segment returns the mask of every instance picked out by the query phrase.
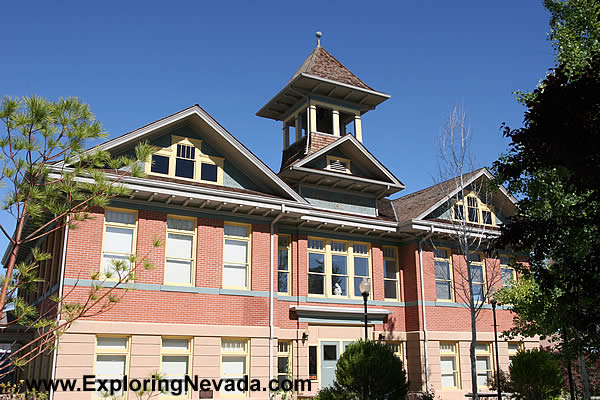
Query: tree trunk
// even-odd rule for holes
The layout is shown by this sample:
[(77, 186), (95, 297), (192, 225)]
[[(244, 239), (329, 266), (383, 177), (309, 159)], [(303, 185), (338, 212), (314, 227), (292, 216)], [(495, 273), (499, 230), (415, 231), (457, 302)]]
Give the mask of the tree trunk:
[(586, 367), (586, 363), (584, 355), (580, 355), (579, 357), (580, 371), (582, 380), (583, 388), (583, 400), (590, 400), (591, 398), (590, 386)]
[(476, 360), (476, 346), (477, 340), (476, 317), (476, 311), (473, 304), (470, 309), (471, 315), (471, 329), (472, 337), (470, 347), (471, 372), (473, 400), (479, 400), (478, 393), (477, 377)]
[(21, 241), (21, 237), (25, 219), (25, 213), (23, 213), (17, 223), (14, 238), (13, 236), (14, 244), (9, 259), (6, 265), (5, 264), (6, 272), (5, 279), (2, 285), (0, 292), (0, 303), (1, 311), (4, 312), (5, 310), (7, 298), (8, 288), (13, 271), (15, 266), (18, 253)]

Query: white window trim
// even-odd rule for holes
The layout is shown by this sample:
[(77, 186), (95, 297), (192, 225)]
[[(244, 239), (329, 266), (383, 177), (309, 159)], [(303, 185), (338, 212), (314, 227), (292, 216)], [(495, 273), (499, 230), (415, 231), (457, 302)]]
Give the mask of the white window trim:
[[(128, 256), (132, 256), (136, 254), (138, 223), (138, 211), (136, 210), (109, 207), (104, 208), (104, 216), (102, 236), (102, 247), (100, 265), (99, 269), (101, 276), (104, 276), (103, 266), (106, 241), (106, 227), (113, 227), (133, 229), (132, 246), (132, 251)], [(110, 222), (106, 221), (106, 211), (124, 212), (125, 213), (134, 214), (134, 224), (127, 224), (115, 222)], [(106, 278), (107, 281), (118, 281), (121, 279), (114, 273), (110, 278)], [(119, 254), (121, 253), (109, 252), (115, 254)], [(130, 268), (135, 269), (135, 265)], [(124, 252), (122, 255), (126, 255)]]

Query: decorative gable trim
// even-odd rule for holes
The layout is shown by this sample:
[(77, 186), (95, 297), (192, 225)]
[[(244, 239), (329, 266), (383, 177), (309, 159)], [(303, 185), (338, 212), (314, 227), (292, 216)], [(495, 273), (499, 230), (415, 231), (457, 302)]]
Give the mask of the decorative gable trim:
[[(248, 160), (267, 176), (269, 181), (282, 192), (294, 200), (301, 203), (306, 203), (306, 201), (282, 180), (267, 166), (202, 108), (197, 104), (169, 116), (151, 123), (131, 132), (125, 134), (94, 147), (85, 152), (88, 153), (99, 149), (108, 151), (135, 142), (142, 140), (156, 130), (174, 123), (194, 115), (199, 117), (207, 124), (242, 156)], [(75, 163), (79, 160), (75, 158), (71, 163)], [(60, 163), (59, 167), (64, 166)]]
[(396, 187), (402, 189), (406, 186), (401, 182), (382, 164), (352, 135), (348, 134), (340, 139), (322, 148), (318, 151), (301, 160), (293, 165), (293, 169), (297, 169), (326, 154), (330, 151), (346, 142), (352, 143), (372, 164), (376, 168), (388, 178), (390, 186)]
[[(455, 195), (462, 189), (458, 187), (451, 192), (446, 196), (442, 198), (432, 206), (413, 219), (413, 221), (425, 219), (424, 218), (428, 215), (447, 202), (452, 200)], [(493, 176), (486, 168), (482, 168), (479, 172), (470, 177), (464, 184), (464, 187), (467, 187), (474, 182), (483, 176), (489, 180), (493, 180)], [(506, 190), (504, 186), (500, 185), (498, 189), (515, 205), (519, 202)]]

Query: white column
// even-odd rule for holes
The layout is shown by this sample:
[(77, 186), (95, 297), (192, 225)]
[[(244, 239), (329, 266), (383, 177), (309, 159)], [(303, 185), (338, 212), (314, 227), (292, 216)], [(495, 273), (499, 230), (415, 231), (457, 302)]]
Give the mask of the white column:
[(296, 139), (297, 142), (302, 136), (302, 117), (300, 113), (296, 118), (295, 121)]
[(340, 130), (339, 115), (339, 111), (337, 110), (333, 110), (332, 113), (333, 133), (334, 136), (340, 136)]
[(308, 109), (309, 120), (309, 124), (308, 129), (309, 127), (309, 132), (316, 132), (317, 130), (317, 113), (316, 106), (314, 105), (310, 105)]
[(358, 141), (362, 143), (362, 132), (361, 119), (360, 115), (355, 115), (354, 122), (355, 136)]
[(288, 147), (289, 145), (289, 127), (288, 125), (284, 125), (283, 130), (283, 147), (284, 149)]

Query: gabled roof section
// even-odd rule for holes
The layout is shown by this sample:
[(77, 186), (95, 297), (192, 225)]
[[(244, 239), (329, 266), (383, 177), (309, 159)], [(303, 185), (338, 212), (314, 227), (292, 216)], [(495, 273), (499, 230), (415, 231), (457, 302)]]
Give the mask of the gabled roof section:
[(321, 46), (317, 46), (311, 53), (290, 80), (291, 83), (299, 74), (307, 74), (354, 86), (363, 89), (374, 90), (355, 75), (332, 55)]
[[(359, 165), (365, 170), (372, 172), (374, 179), (384, 184), (400, 189), (405, 187), (403, 183), (396, 177), (380, 162), (366, 149), (367, 148), (349, 133), (341, 138), (289, 166), (288, 169), (306, 168), (309, 163), (314, 160), (329, 153), (335, 149), (339, 149), (351, 158), (351, 162)], [(352, 176), (347, 174), (332, 172), (351, 180)]]
[[(460, 188), (455, 177), (448, 180), (413, 193), (399, 198), (392, 201), (398, 220), (400, 225), (412, 220), (421, 220), (444, 204), (459, 192)], [(483, 178), (489, 180), (493, 179), (493, 175), (484, 167), (463, 175), (464, 182), (464, 186), (467, 187), (476, 181)], [(511, 206), (516, 207), (517, 200), (501, 185), (498, 189), (504, 196), (506, 200)]]
[(98, 149), (107, 150), (114, 154), (132, 148), (139, 141), (162, 135), (184, 124), (188, 124), (209, 133), (212, 142), (211, 145), (217, 147), (224, 155), (232, 160), (250, 176), (272, 191), (272, 193), (283, 198), (294, 200), (303, 203), (307, 203), (304, 199), (285, 183), (266, 165), (203, 109), (197, 104), (130, 132), (105, 142), (87, 151), (89, 152)]

